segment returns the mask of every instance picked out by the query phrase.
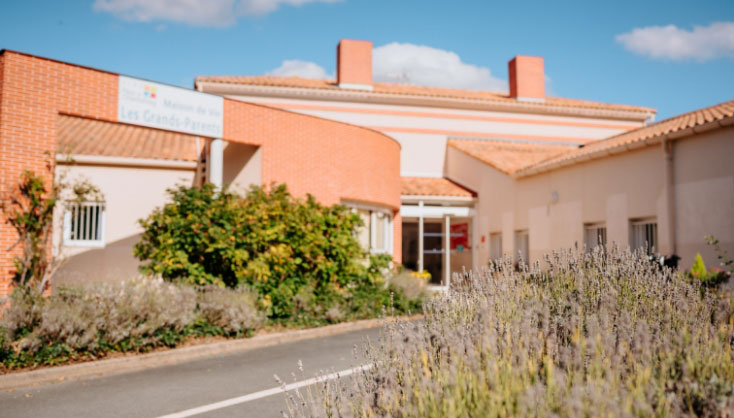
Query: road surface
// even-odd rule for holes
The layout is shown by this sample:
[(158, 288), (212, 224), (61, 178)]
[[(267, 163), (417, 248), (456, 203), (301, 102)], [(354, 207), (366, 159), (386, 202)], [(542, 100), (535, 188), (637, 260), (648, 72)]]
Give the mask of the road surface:
[[(281, 417), (286, 407), (283, 392), (270, 395), (279, 386), (272, 375), (276, 374), (288, 383), (304, 380), (336, 371), (348, 370), (363, 365), (365, 361), (354, 357), (353, 348), (369, 339), (376, 341), (382, 328), (373, 328), (328, 337), (318, 338), (191, 361), (184, 363), (118, 375), (98, 377), (17, 390), (10, 392), (0, 392), (0, 418), (21, 417), (76, 417), (80, 418), (135, 417), (156, 418), (178, 413), (177, 417)], [(304, 374), (298, 370), (298, 360), (303, 362)], [(295, 381), (291, 373), (297, 373)]]

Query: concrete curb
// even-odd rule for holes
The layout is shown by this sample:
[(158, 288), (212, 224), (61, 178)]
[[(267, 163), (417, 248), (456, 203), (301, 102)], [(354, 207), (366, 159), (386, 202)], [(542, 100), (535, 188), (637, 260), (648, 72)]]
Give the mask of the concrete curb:
[[(25, 372), (10, 373), (0, 376), (0, 390), (6, 391), (20, 388), (100, 376), (108, 376), (179, 363), (209, 356), (231, 353), (313, 338), (324, 337), (382, 326), (392, 319), (381, 318), (337, 324), (316, 328), (281, 332), (256, 336), (252, 338), (226, 341), (172, 349), (163, 351), (81, 363), (64, 366), (51, 367)], [(396, 318), (400, 321), (419, 319), (421, 315)]]

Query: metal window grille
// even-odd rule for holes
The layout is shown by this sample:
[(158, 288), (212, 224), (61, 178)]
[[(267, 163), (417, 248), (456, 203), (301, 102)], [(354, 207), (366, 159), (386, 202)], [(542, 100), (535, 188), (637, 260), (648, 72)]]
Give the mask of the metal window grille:
[(601, 224), (593, 224), (585, 226), (585, 242), (587, 251), (591, 251), (598, 246), (606, 247), (607, 241), (607, 231), (605, 226)]
[(493, 260), (502, 259), (502, 233), (490, 233), (490, 247), (491, 259)]
[(92, 202), (86, 202), (82, 203), (72, 204), (67, 207), (64, 218), (64, 241), (65, 245), (99, 247), (104, 246), (105, 216), (105, 207), (104, 203)]
[(516, 231), (515, 236), (515, 257), (521, 256), (525, 264), (529, 263), (529, 235), (528, 231)]
[(655, 252), (657, 248), (657, 223), (651, 219), (631, 222), (630, 243), (632, 249), (644, 248), (647, 253), (651, 254)]

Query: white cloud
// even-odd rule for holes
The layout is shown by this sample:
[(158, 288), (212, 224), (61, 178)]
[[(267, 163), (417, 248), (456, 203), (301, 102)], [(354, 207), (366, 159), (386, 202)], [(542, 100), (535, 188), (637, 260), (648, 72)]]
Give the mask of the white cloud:
[(242, 0), (239, 1), (237, 10), (239, 15), (265, 15), (275, 11), (283, 4), (298, 7), (310, 3), (318, 2), (327, 3), (333, 3), (343, 1), (341, 0)]
[(376, 81), (403, 83), (436, 87), (442, 87), (506, 92), (508, 88), (507, 81), (492, 76), (490, 68), (464, 63), (456, 53), (440, 49), (406, 43), (391, 43), (386, 45), (375, 48), (373, 52), (373, 76)]
[(692, 30), (681, 29), (674, 25), (637, 28), (628, 33), (617, 35), (615, 39), (628, 50), (634, 53), (656, 59), (665, 59), (678, 60), (695, 59), (701, 61), (722, 57), (734, 57), (734, 22), (717, 22), (707, 26), (694, 26)]
[[(377, 82), (386, 82), (410, 84), (437, 87), (483, 90), (499, 92), (508, 92), (508, 81), (493, 77), (489, 68), (464, 63), (456, 53), (434, 48), (405, 43), (391, 43), (386, 45), (378, 47), (373, 50), (373, 79)], [(297, 60), (285, 60), (281, 66), (267, 73), (267, 75), (282, 76), (298, 76), (306, 78), (335, 79), (334, 75), (329, 73), (322, 67), (315, 63)]]
[(290, 76), (296, 76), (305, 78), (322, 79), (327, 79), (334, 78), (333, 75), (329, 75), (324, 68), (315, 63), (298, 60), (286, 60), (282, 62), (281, 66), (266, 73), (266, 75), (287, 77)]
[(200, 26), (209, 26), (222, 27), (229, 26), (235, 23), (238, 17), (245, 16), (262, 16), (276, 11), (281, 5), (300, 6), (314, 2), (330, 3), (337, 2), (342, 0), (94, 0), (93, 9), (97, 11), (106, 12), (124, 20), (144, 22), (159, 21), (169, 21)]

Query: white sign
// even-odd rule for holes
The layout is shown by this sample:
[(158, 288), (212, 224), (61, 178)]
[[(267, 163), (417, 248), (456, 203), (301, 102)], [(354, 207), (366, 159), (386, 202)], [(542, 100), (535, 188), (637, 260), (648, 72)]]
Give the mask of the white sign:
[(223, 131), (223, 98), (186, 89), (123, 76), (119, 76), (118, 111), (118, 122), (127, 123), (203, 136), (221, 138)]

